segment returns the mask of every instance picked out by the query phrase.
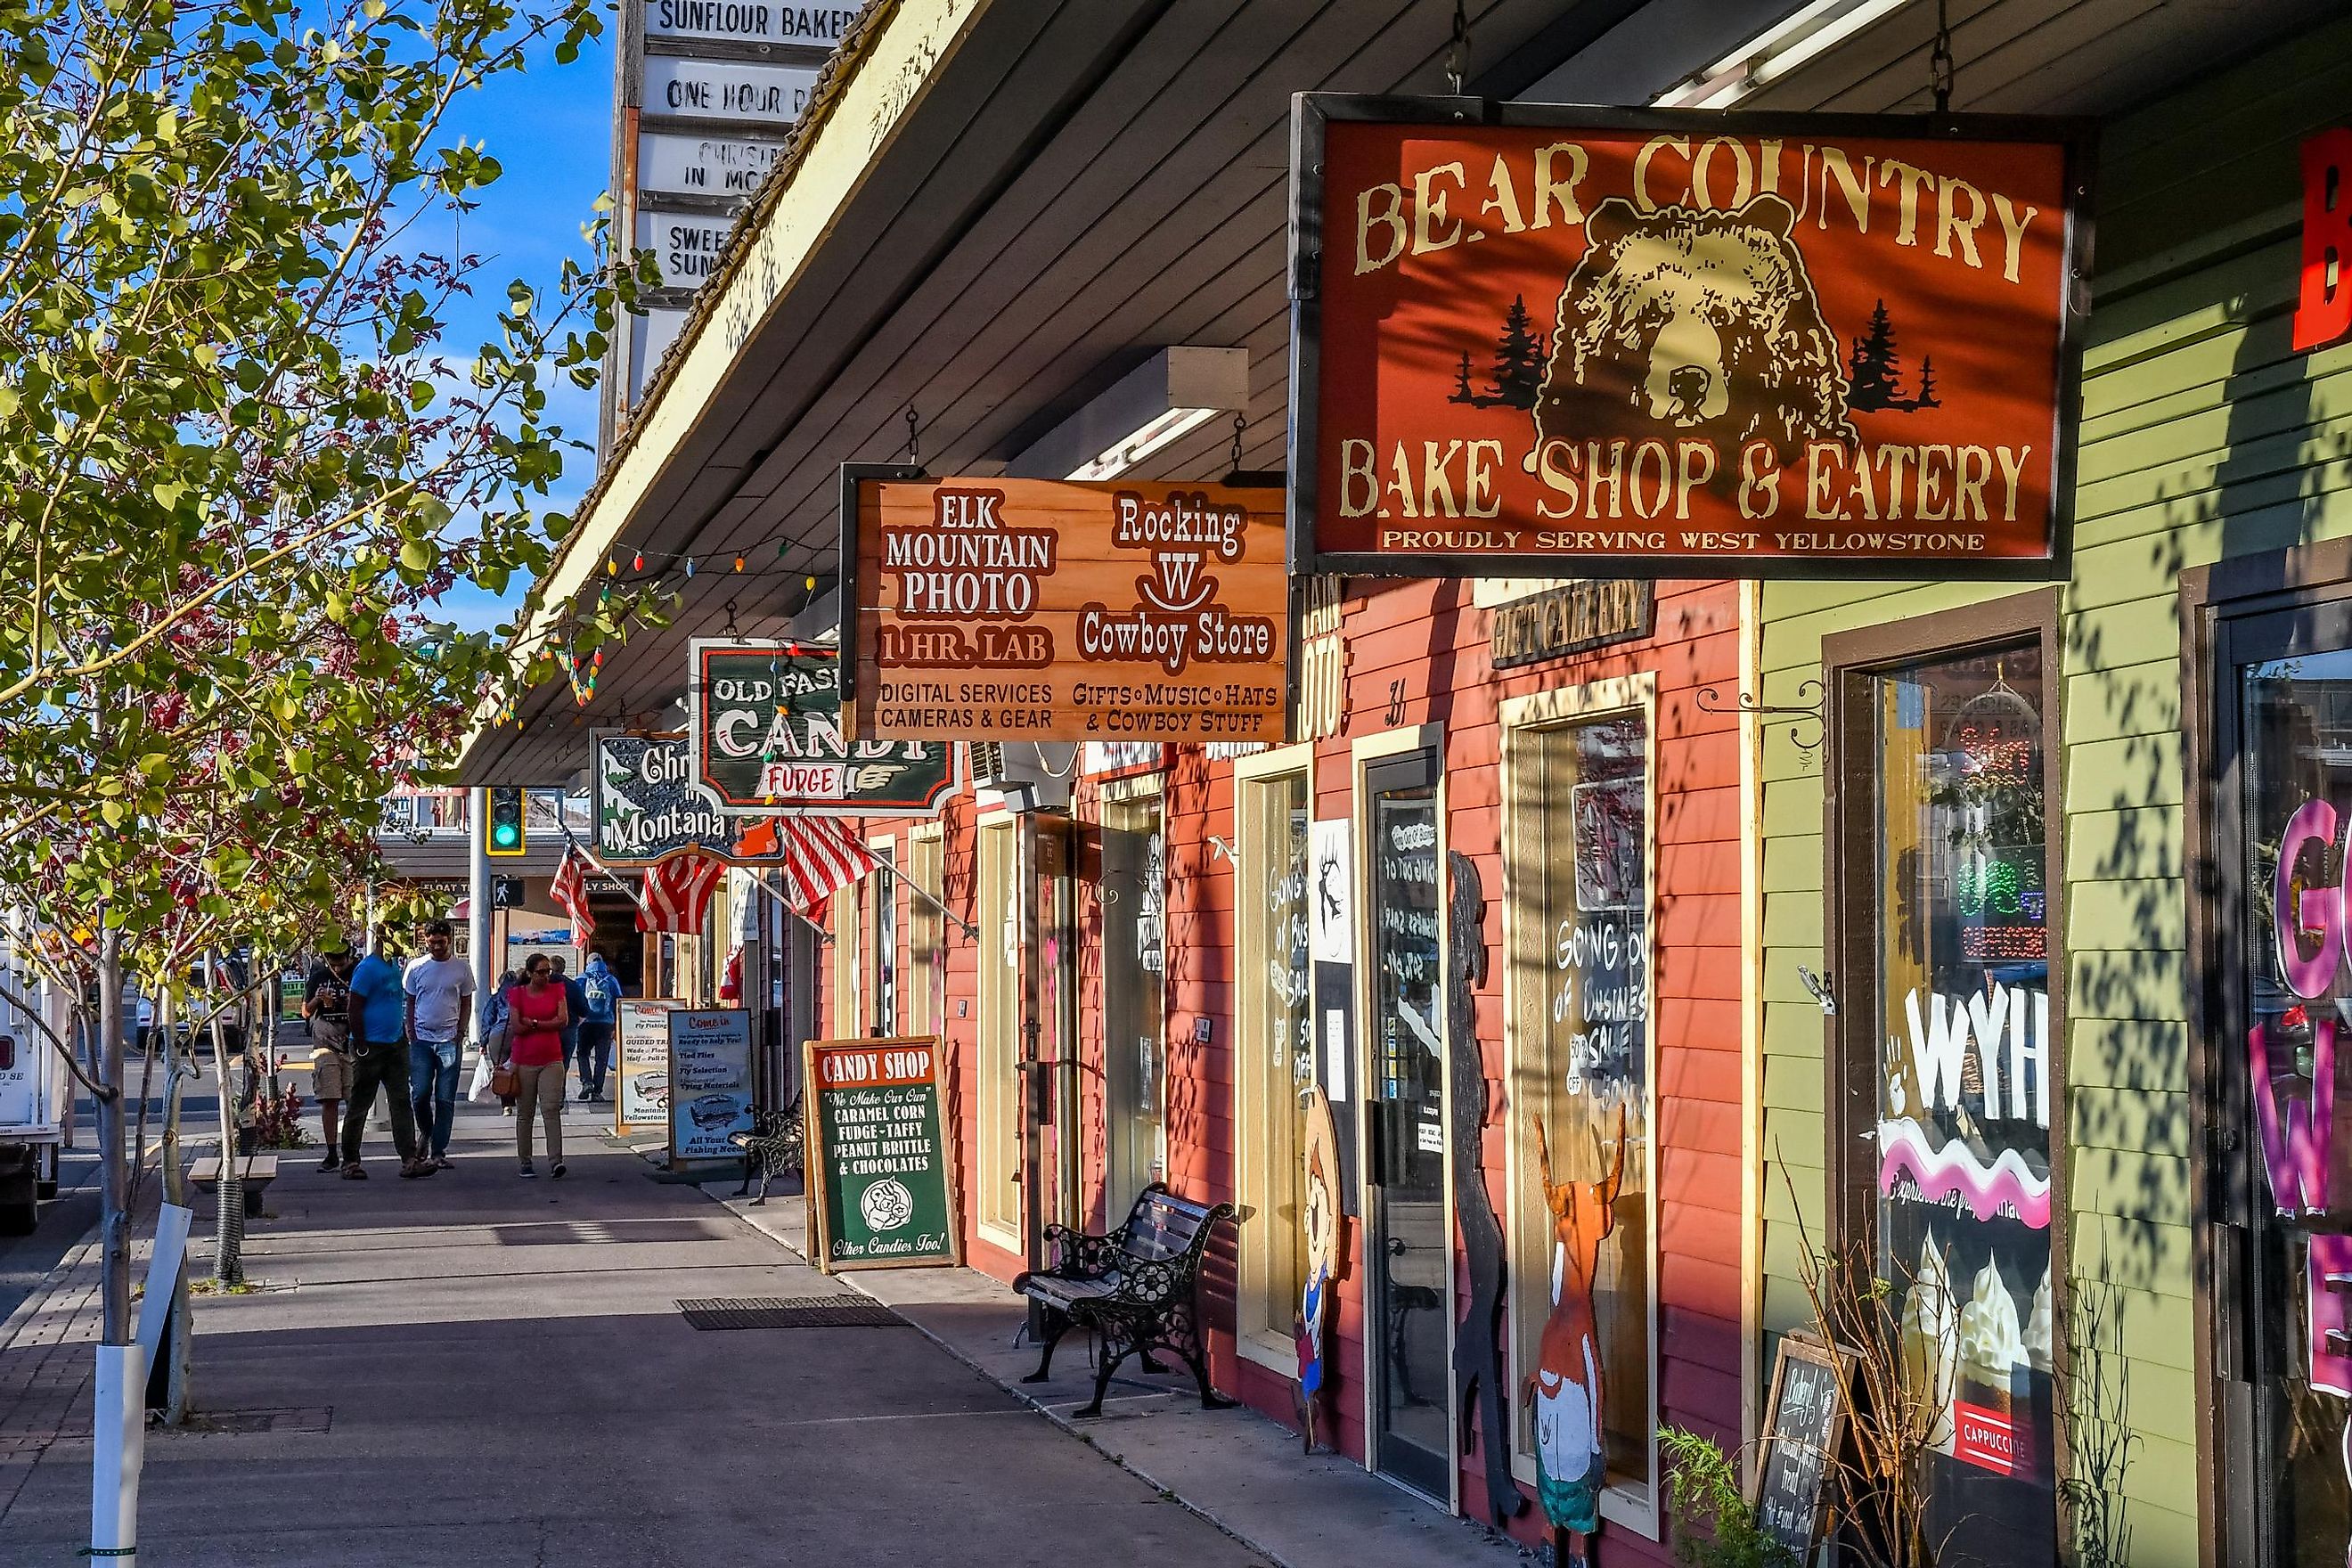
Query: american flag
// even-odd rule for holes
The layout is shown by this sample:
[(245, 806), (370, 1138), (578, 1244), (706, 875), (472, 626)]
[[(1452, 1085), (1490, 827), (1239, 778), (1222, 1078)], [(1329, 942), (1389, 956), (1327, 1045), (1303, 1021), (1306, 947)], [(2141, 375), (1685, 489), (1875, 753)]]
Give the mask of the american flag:
[(787, 816), (776, 820), (782, 857), (780, 869), (785, 897), (814, 919), (833, 895), (877, 870), (882, 862), (837, 822), (831, 819)]
[(572, 944), (584, 947), (593, 939), (594, 919), (588, 898), (582, 854), (576, 847), (568, 847), (552, 879), (551, 897), (570, 917), (572, 924)]
[(724, 861), (699, 854), (687, 854), (667, 859), (646, 868), (644, 874), (644, 894), (637, 923), (639, 931), (686, 933), (700, 932), (713, 895), (727, 868)]

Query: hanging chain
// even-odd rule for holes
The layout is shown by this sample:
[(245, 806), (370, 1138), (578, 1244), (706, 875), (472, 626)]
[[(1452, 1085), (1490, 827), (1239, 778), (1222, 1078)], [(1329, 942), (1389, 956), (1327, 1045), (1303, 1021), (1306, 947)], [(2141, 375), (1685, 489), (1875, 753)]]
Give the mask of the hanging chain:
[(1238, 411), (1234, 414), (1229, 471), (1237, 473), (1242, 470), (1244, 459), (1244, 435), (1246, 426), (1246, 418), (1244, 413)]
[(1948, 0), (1937, 0), (1937, 27), (1929, 58), (1930, 83), (1934, 98), (1935, 112), (1941, 115), (1949, 113), (1956, 79), (1956, 66), (1948, 13)]
[(1450, 95), (1458, 97), (1462, 93), (1470, 48), (1470, 37), (1464, 0), (1455, 0), (1453, 16), (1451, 36), (1445, 59), (1445, 75)]
[(919, 443), (919, 416), (918, 411), (911, 405), (906, 409), (905, 417), (908, 431), (906, 450), (908, 465), (914, 468), (920, 468)]
[(722, 637), (732, 638), (739, 636), (736, 620), (737, 602), (730, 598), (725, 605), (726, 620), (721, 633)]

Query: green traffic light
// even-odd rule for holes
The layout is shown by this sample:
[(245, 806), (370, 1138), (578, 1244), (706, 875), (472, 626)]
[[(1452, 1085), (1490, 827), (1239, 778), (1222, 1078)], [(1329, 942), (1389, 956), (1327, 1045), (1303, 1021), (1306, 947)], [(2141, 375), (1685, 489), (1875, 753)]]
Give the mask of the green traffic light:
[(519, 835), (511, 825), (500, 824), (495, 830), (494, 836), (497, 843), (502, 847), (511, 846), (517, 842)]

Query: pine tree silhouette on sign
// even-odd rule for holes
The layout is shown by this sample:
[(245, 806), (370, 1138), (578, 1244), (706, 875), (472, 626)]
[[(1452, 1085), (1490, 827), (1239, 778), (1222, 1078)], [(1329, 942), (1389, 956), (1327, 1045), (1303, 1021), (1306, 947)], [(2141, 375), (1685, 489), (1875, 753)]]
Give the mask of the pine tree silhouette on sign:
[(1532, 331), (1531, 318), (1522, 295), (1515, 296), (1499, 338), (1486, 403), (1531, 410), (1537, 401), (1549, 353), (1549, 340)]
[(1931, 356), (1923, 356), (1920, 371), (1919, 389), (1916, 396), (1909, 400), (1907, 406), (1914, 409), (1937, 407), (1941, 405), (1935, 393), (1935, 379)]
[(1899, 395), (1899, 362), (1895, 335), (1884, 299), (1877, 301), (1865, 334), (1855, 341), (1850, 363), (1851, 389), (1847, 399), (1850, 409), (1873, 410), (1905, 406)]
[(1471, 384), (1470, 353), (1465, 350), (1460, 356), (1454, 390), (1449, 395), (1448, 402), (1484, 406), (1486, 402), (1473, 392)]

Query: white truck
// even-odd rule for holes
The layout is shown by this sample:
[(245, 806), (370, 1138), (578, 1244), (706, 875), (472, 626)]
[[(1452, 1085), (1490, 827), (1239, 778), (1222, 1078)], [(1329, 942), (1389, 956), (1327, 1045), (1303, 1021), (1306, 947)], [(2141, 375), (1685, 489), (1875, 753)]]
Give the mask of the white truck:
[[(35, 1229), (39, 1200), (56, 1196), (60, 1157), (71, 1100), (71, 1076), (47, 1035), (7, 997), (0, 997), (0, 1234), (24, 1234)], [(6, 962), (12, 955), (5, 940), (0, 938), (0, 969), (11, 973), (10, 991), (41, 1014), (48, 1027), (63, 1037), (68, 1026), (67, 1006), (45, 984)]]

